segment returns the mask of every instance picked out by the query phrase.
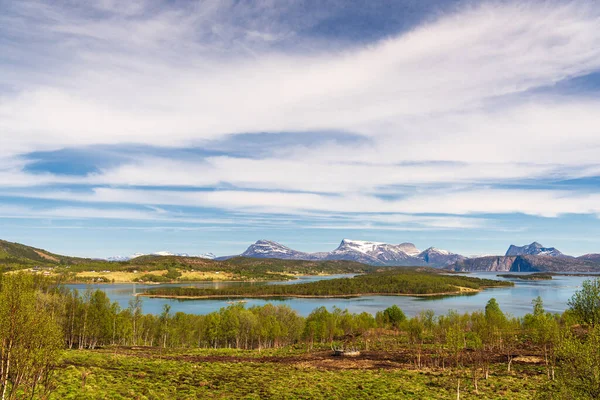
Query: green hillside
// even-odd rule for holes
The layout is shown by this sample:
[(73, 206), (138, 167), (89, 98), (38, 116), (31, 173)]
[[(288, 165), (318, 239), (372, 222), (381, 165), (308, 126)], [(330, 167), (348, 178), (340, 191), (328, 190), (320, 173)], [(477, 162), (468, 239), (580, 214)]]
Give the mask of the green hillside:
[(219, 261), (195, 257), (169, 256), (146, 255), (122, 262), (111, 262), (104, 260), (63, 256), (48, 251), (17, 243), (0, 240), (0, 272), (27, 270), (37, 267), (51, 270), (53, 275), (60, 275), (65, 277), (67, 281), (150, 281), (154, 282), (208, 280), (274, 280), (289, 279), (289, 275), (307, 275), (353, 273), (362, 273), (376, 270), (376, 267), (349, 261), (317, 261), (262, 259), (239, 257)]
[(68, 264), (83, 263), (93, 261), (88, 259), (59, 255), (45, 250), (17, 243), (0, 240), (0, 265), (15, 267), (10, 269), (28, 268), (32, 266), (52, 266)]

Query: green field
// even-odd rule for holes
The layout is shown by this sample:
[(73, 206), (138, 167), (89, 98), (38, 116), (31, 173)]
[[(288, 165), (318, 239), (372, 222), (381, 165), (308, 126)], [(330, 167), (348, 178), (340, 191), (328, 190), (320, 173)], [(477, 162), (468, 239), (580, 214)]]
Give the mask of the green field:
[[(532, 313), (516, 318), (503, 313), (496, 299), (490, 299), (481, 310), (462, 314), (452, 309), (440, 316), (426, 309), (409, 319), (396, 304), (375, 313), (353, 313), (335, 307), (330, 311), (320, 306), (304, 317), (283, 304), (268, 304), (246, 308), (243, 304), (234, 304), (205, 315), (173, 313), (167, 303), (160, 315), (142, 314), (141, 297), (133, 297), (125, 310), (110, 301), (104, 292), (90, 289), (82, 293), (65, 288), (46, 278), (29, 274), (0, 274), (0, 393), (6, 393), (5, 399), (192, 399), (196, 398), (303, 399), (420, 399), (471, 398), (504, 399), (552, 398), (557, 399), (600, 399), (600, 280), (587, 280), (568, 302), (569, 309), (561, 315), (546, 311), (540, 297), (532, 301)], [(386, 275), (374, 274), (385, 282)]]
[(506, 372), (506, 365), (493, 365), (489, 379), (480, 379), (477, 394), (473, 385), (471, 373), (468, 369), (447, 368), (443, 370), (428, 368), (418, 370), (399, 356), (397, 361), (393, 353), (372, 352), (358, 359), (347, 359), (331, 356), (331, 350), (312, 353), (290, 349), (280, 349), (276, 351), (200, 350), (185, 352), (162, 352), (157, 349), (108, 349), (100, 351), (71, 351), (65, 352), (55, 376), (57, 386), (51, 399), (308, 399), (443, 399), (456, 398), (457, 382), (461, 379), (461, 399), (531, 399), (549, 384), (542, 366), (515, 363), (512, 373)]

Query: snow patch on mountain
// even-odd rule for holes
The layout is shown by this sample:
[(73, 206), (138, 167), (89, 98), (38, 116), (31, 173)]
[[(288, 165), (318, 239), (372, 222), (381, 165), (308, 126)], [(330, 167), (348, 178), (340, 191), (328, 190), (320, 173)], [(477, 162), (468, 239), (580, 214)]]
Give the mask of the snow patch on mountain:
[(315, 256), (307, 253), (297, 251), (273, 241), (265, 240), (259, 240), (248, 247), (248, 249), (240, 255), (244, 257), (263, 258), (277, 258), (284, 259), (307, 260), (314, 260), (319, 258)]
[(187, 253), (175, 253), (167, 251), (160, 251), (152, 253), (135, 253), (129, 256), (114, 256), (106, 258), (107, 261), (118, 262), (122, 262), (131, 260), (139, 257), (148, 255), (161, 256), (168, 256), (191, 257), (209, 259), (213, 259), (217, 257), (212, 253), (207, 253), (196, 255), (190, 255)]
[(510, 245), (505, 255), (506, 256), (534, 255), (550, 256), (555, 257), (564, 257), (565, 255), (557, 249), (553, 247), (545, 247), (541, 244), (537, 242), (530, 243), (532, 244), (522, 246)]
[(355, 240), (347, 239), (343, 239), (340, 245), (336, 251), (340, 250), (341, 251), (349, 249), (360, 252), (365, 254), (369, 254), (376, 250), (380, 246), (385, 245), (385, 243), (378, 242), (364, 241)]
[[(372, 241), (346, 239), (342, 240), (339, 246), (334, 250), (330, 252), (307, 253), (298, 251), (273, 241), (265, 240), (260, 240), (250, 246), (239, 256), (261, 258), (273, 258), (316, 261), (321, 260), (340, 260), (353, 261), (372, 265), (389, 266), (445, 266), (465, 257), (443, 250), (431, 248), (422, 253), (413, 243), (402, 243), (398, 245)], [(226, 259), (232, 256), (218, 258)]]

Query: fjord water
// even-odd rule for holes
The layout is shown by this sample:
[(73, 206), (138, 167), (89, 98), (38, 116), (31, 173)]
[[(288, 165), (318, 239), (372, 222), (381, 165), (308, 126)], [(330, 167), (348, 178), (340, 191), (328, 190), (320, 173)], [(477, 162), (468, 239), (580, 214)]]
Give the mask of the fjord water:
[[(504, 312), (517, 316), (521, 316), (532, 311), (531, 301), (538, 296), (542, 297), (546, 311), (561, 313), (568, 308), (567, 303), (575, 291), (579, 290), (584, 280), (595, 278), (587, 276), (554, 276), (552, 280), (532, 281), (497, 277), (497, 272), (468, 273), (468, 276), (511, 281), (515, 283), (514, 287), (486, 289), (474, 295), (442, 297), (380, 296), (369, 296), (350, 298), (290, 298), (274, 300), (254, 299), (247, 299), (246, 306), (263, 305), (267, 303), (287, 304), (301, 315), (306, 316), (317, 307), (324, 306), (330, 309), (335, 306), (356, 313), (365, 312), (374, 313), (396, 304), (409, 316), (417, 315), (422, 310), (431, 309), (437, 314), (444, 314), (451, 310), (455, 310), (461, 313), (483, 309), (489, 299), (495, 298)], [(172, 313), (179, 312), (195, 314), (207, 314), (229, 305), (228, 301), (223, 299), (199, 300), (186, 300), (151, 298), (143, 297), (143, 313), (160, 314), (165, 304), (170, 304)], [(110, 299), (119, 303), (122, 308), (126, 308), (133, 295), (156, 285), (133, 284), (73, 284), (66, 286), (83, 291), (89, 288), (104, 290)], [(304, 276), (297, 280), (282, 282), (213, 282), (170, 284), (164, 285), (223, 288), (229, 286), (261, 285), (270, 284), (295, 284), (319, 280), (354, 276), (353, 275)]]

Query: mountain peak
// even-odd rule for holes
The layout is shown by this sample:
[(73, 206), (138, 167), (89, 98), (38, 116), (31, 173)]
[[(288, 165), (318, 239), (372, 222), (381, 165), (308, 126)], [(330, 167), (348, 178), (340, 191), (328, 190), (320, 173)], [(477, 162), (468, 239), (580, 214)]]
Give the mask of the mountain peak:
[(168, 251), (157, 251), (159, 252), (147, 253), (143, 253), (137, 252), (129, 256), (115, 256), (107, 257), (106, 260), (109, 261), (119, 262), (128, 261), (139, 257), (146, 256), (168, 256), (187, 257), (191, 257), (209, 259), (213, 259), (217, 257), (212, 253), (207, 253), (195, 255), (190, 255), (187, 253), (175, 253)]
[(557, 249), (553, 247), (545, 247), (541, 244), (535, 241), (528, 245), (522, 246), (510, 245), (505, 255), (508, 256), (533, 255), (540, 255), (558, 257), (564, 256), (562, 252)]
[(412, 243), (408, 242), (403, 242), (405, 243), (399, 243), (398, 248), (407, 254), (411, 256), (417, 256), (417, 255), (422, 252)]
[(263, 239), (261, 239), (248, 247), (246, 251), (241, 254), (241, 256), (259, 258), (270, 258), (293, 259), (311, 259), (315, 258), (306, 253), (300, 252), (292, 249), (277, 242)]
[(435, 248), (437, 247), (430, 247), (423, 251), (423, 253), (435, 253), (445, 255), (454, 254), (446, 250)]
[(343, 239), (340, 244), (336, 251), (348, 248), (352, 249), (352, 250), (367, 254), (367, 253), (371, 251), (376, 247), (385, 244), (380, 242), (365, 241), (349, 239)]

